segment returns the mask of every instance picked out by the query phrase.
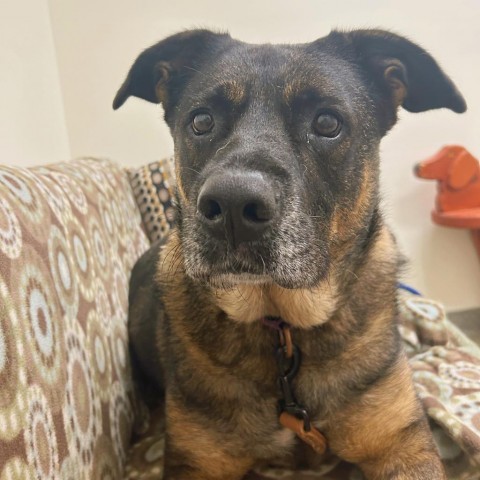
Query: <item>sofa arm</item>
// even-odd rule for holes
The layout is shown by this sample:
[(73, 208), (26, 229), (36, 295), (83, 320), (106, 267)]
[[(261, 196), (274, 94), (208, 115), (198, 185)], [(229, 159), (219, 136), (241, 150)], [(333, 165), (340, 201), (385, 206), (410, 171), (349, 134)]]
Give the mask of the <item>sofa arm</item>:
[(111, 478), (122, 478), (125, 458), (134, 416), (133, 405), (135, 400), (131, 384), (127, 345), (128, 278), (134, 262), (148, 247), (148, 241), (142, 229), (140, 216), (125, 171), (108, 160), (81, 159), (72, 162), (37, 168), (0, 167), (0, 478), (79, 479), (98, 479), (109, 473)]

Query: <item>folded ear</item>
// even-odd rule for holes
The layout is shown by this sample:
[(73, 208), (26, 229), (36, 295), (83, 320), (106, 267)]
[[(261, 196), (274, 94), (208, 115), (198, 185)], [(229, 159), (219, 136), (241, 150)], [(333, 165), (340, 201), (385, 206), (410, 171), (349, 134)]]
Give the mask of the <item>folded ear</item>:
[(338, 44), (349, 47), (357, 61), (372, 79), (380, 90), (389, 96), (395, 107), (401, 106), (410, 112), (420, 112), (432, 109), (447, 108), (460, 114), (466, 110), (466, 102), (451, 80), (442, 70), (430, 54), (420, 47), (405, 38), (389, 32), (380, 30), (357, 30), (349, 32), (332, 32), (327, 38)]
[(174, 96), (180, 92), (182, 85), (200, 66), (207, 57), (214, 54), (216, 46), (223, 40), (230, 38), (228, 34), (220, 34), (205, 30), (189, 30), (171, 36), (144, 50), (135, 61), (130, 69), (126, 79), (118, 91), (113, 102), (113, 109), (118, 109), (131, 96), (135, 96), (153, 103), (166, 103), (174, 100), (168, 95), (172, 92)]

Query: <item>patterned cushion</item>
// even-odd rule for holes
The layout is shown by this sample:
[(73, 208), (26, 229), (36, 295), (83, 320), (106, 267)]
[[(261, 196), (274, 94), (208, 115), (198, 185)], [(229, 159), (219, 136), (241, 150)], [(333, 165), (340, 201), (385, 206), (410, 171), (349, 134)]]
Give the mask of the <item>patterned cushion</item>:
[(137, 169), (129, 169), (128, 173), (135, 198), (141, 213), (145, 230), (151, 242), (158, 240), (165, 237), (173, 226), (175, 211), (173, 204), (172, 192), (174, 175), (173, 158), (167, 158), (149, 164)]
[(134, 402), (128, 357), (126, 328), (128, 280), (132, 265), (149, 245), (141, 226), (141, 219), (125, 172), (107, 160), (81, 159), (73, 162), (32, 169), (0, 167), (0, 480), (15, 479), (121, 479), (134, 416)]
[[(417, 390), (430, 419), (432, 429), (450, 479), (461, 480), (480, 480), (480, 348), (463, 335), (446, 317), (442, 306), (437, 302), (417, 296), (402, 295), (400, 299), (400, 330), (410, 361)], [(162, 470), (164, 440), (163, 436), (164, 418), (160, 407), (145, 417), (148, 425), (131, 448), (127, 465), (127, 479), (157, 480)], [(171, 175), (164, 170), (166, 164), (171, 169), (169, 160), (151, 164), (130, 173), (130, 177), (147, 231), (152, 232), (152, 225), (171, 225), (165, 217), (162, 209), (150, 210), (144, 205), (158, 205), (157, 190), (151, 184), (167, 185), (166, 189), (171, 191)], [(316, 472), (265, 469), (250, 473), (248, 480), (260, 479), (311, 480), (319, 478), (323, 480), (359, 480), (363, 478), (358, 470), (333, 457)], [(150, 236), (155, 240), (168, 232), (167, 228), (162, 232)]]

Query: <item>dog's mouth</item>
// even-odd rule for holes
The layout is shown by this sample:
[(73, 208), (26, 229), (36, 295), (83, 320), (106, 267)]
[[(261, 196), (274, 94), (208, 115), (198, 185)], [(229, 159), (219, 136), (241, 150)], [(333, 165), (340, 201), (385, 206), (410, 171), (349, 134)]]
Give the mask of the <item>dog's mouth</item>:
[(271, 260), (271, 255), (260, 251), (260, 248), (250, 248), (242, 244), (233, 251), (227, 251), (221, 252), (215, 249), (205, 258), (200, 267), (196, 263), (195, 268), (189, 269), (187, 264), (187, 272), (193, 278), (207, 283), (217, 288), (230, 288), (240, 284), (263, 284), (275, 282), (270, 268)]
[[(186, 248), (184, 252), (185, 273), (196, 282), (202, 283), (217, 289), (230, 289), (240, 285), (268, 285), (275, 284), (286, 289), (309, 288), (315, 286), (322, 277), (322, 271), (326, 271), (327, 264), (322, 255), (315, 254), (315, 248), (310, 248), (306, 251), (299, 251), (297, 255), (292, 254), (292, 248), (288, 248), (269, 244), (241, 245), (233, 252), (217, 242), (206, 242), (203, 247), (190, 249)], [(187, 243), (193, 247), (192, 243)]]

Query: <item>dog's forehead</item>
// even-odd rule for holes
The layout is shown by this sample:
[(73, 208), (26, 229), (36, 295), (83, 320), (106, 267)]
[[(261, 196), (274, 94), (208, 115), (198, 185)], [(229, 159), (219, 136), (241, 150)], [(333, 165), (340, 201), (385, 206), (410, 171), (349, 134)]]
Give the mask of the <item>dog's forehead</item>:
[(282, 96), (283, 100), (288, 103), (295, 97), (305, 91), (317, 90), (318, 95), (341, 98), (353, 94), (352, 89), (358, 89), (359, 82), (347, 82), (348, 77), (358, 77), (356, 70), (349, 62), (327, 51), (318, 50), (311, 53), (308, 48), (309, 44), (285, 45), (255, 45), (240, 42), (210, 62), (208, 66), (208, 74), (204, 71), (199, 79), (200, 89), (207, 95), (221, 87), (224, 94), (233, 101), (240, 102), (248, 92), (253, 90), (257, 93), (263, 91), (271, 97), (273, 91)]

